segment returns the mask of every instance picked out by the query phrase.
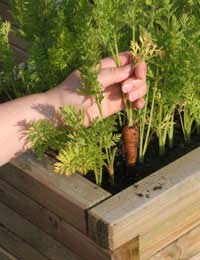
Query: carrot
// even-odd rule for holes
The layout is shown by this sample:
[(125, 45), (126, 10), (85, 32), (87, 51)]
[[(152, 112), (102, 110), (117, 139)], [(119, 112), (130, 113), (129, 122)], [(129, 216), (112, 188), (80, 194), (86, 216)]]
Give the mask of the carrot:
[(124, 149), (127, 162), (127, 163), (129, 166), (133, 166), (136, 164), (138, 156), (139, 137), (139, 131), (137, 127), (135, 126), (131, 127), (125, 126), (123, 129), (122, 133)]

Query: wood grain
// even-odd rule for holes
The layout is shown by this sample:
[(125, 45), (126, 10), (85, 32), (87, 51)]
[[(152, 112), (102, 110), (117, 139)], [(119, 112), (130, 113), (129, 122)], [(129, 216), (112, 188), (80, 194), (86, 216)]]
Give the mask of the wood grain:
[(148, 259), (151, 260), (192, 260), (196, 258), (196, 260), (200, 260), (200, 225), (188, 232), (165, 248), (160, 251), (150, 258)]
[(5, 227), (15, 234), (24, 241), (28, 244), (30, 245), (42, 255), (49, 259), (50, 260), (78, 260), (78, 257), (77, 257), (70, 251), (65, 247), (49, 236), (38, 228), (6, 206), (4, 204), (0, 203), (0, 223)]
[(97, 260), (107, 260), (112, 259), (111, 253), (101, 248), (93, 241), (88, 237), (67, 223), (62, 219), (47, 209), (13, 187), (4, 181), (0, 179), (0, 201), (15, 211), (33, 224), (58, 241), (68, 248), (73, 251), (81, 257), (86, 260), (96, 259)]
[(104, 247), (114, 250), (125, 243), (138, 236), (140, 237), (140, 249), (141, 259), (146, 259), (156, 252), (181, 236), (195, 226), (200, 222), (200, 148), (195, 150), (141, 181), (136, 185), (132, 186), (95, 207), (89, 211), (89, 233), (98, 243)]
[(11, 22), (13, 26), (17, 27), (17, 23), (16, 22), (13, 18), (11, 14), (10, 7), (5, 2), (1, 0), (0, 3), (0, 17), (4, 20), (10, 21)]
[(3, 260), (20, 260), (18, 259), (14, 256), (10, 254), (7, 250), (3, 249), (0, 245), (0, 259)]
[(53, 170), (53, 163), (55, 162), (48, 157), (41, 161), (37, 160), (34, 154), (30, 152), (28, 152), (19, 157), (10, 164), (8, 164), (0, 168), (0, 178), (6, 181), (27, 195), (55, 213), (69, 223), (80, 230), (85, 233), (87, 232), (86, 214), (86, 210), (111, 196), (110, 194), (84, 178), (82, 176), (76, 175), (69, 177), (55, 174)]
[(140, 260), (139, 245), (139, 238), (136, 238), (128, 242), (124, 245), (115, 250), (112, 254), (112, 260)]
[(38, 251), (34, 249), (29, 245), (22, 240), (8, 229), (2, 225), (0, 223), (0, 245), (12, 254), (14, 255), (21, 260), (48, 260), (47, 258), (41, 255)]

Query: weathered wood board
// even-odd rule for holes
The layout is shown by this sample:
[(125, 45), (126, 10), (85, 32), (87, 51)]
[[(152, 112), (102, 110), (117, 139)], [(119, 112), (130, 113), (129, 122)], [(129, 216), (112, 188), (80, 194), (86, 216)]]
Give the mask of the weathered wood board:
[(106, 198), (111, 197), (109, 193), (98, 187), (81, 176), (75, 174), (75, 175), (69, 178), (65, 176), (61, 176), (54, 173), (53, 168), (53, 162), (55, 162), (46, 156), (45, 160), (39, 161), (32, 152), (27, 152), (12, 162), (13, 165), (8, 164), (0, 168), (0, 179), (4, 180), (12, 185), (30, 197), (46, 207), (64, 219), (68, 223), (85, 233), (87, 232), (86, 214), (86, 210), (97, 204)]
[(0, 179), (0, 201), (16, 212), (21, 215), (30, 222), (61, 243), (66, 246), (80, 256), (86, 256), (83, 258), (88, 260), (93, 259), (99, 259), (103, 260), (110, 259), (109, 252), (100, 248), (97, 244), (84, 234), (73, 227), (62, 219), (46, 208), (40, 204), (24, 194), (6, 182)]
[[(78, 260), (79, 258), (77, 257), (66, 248), (38, 228), (6, 206), (0, 202), (0, 221), (2, 229), (2, 234), (5, 229), (11, 230), (9, 231), (15, 236), (17, 236), (23, 241), (29, 245), (39, 253), (42, 255), (41, 260), (46, 258), (50, 260)], [(19, 244), (15, 250), (19, 249), (20, 245)], [(35, 257), (34, 260), (39, 259)], [(2, 241), (0, 243), (2, 246)], [(25, 259), (28, 260), (29, 258)]]
[(36, 250), (26, 243), (16, 235), (14, 234), (4, 226), (0, 225), (0, 245), (8, 251), (10, 252), (18, 258), (16, 259), (23, 260), (47, 260), (47, 258), (43, 256)]
[(93, 208), (88, 212), (89, 222), (89, 235), (98, 243), (105, 248), (114, 250), (135, 237), (139, 236), (140, 255), (141, 259), (147, 259), (156, 252), (170, 243), (200, 223), (200, 148), (195, 150), (141, 181)]
[(160, 251), (150, 258), (147, 260), (192, 260), (196, 258), (196, 260), (200, 260), (200, 253), (199, 255), (200, 249), (200, 225), (188, 232), (178, 239), (162, 250)]
[(17, 23), (16, 22), (13, 18), (11, 14), (10, 8), (8, 2), (10, 1), (6, 1), (0, 0), (0, 16), (3, 20), (7, 20), (11, 22), (14, 27), (17, 27)]
[(14, 256), (10, 254), (7, 250), (3, 249), (0, 245), (0, 259), (3, 260), (20, 260), (18, 259)]
[(12, 24), (12, 30), (9, 34), (9, 41), (11, 45), (12, 50), (14, 51), (15, 57), (17, 62), (19, 62), (23, 61), (27, 59), (26, 49), (26, 45), (24, 41), (20, 39), (21, 38), (16, 35), (17, 28), (18, 28), (17, 24), (12, 17), (11, 13), (10, 12), (8, 4), (4, 1), (0, 0), (0, 16), (4, 21), (6, 20), (11, 22)]

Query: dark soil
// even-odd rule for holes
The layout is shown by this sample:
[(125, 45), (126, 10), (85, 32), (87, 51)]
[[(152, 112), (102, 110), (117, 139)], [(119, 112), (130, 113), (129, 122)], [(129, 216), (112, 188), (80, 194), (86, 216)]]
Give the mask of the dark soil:
[[(149, 147), (143, 164), (138, 163), (133, 167), (127, 167), (126, 162), (123, 155), (120, 151), (122, 151), (122, 147), (119, 147), (118, 154), (116, 158), (115, 165), (115, 173), (114, 180), (110, 180), (106, 169), (103, 175), (103, 179), (102, 188), (108, 191), (113, 194), (117, 193), (140, 180), (150, 175), (159, 169), (165, 166), (171, 162), (174, 161), (187, 153), (200, 146), (200, 135), (192, 135), (190, 144), (185, 143), (182, 135), (180, 129), (175, 129), (174, 147), (171, 149), (168, 147), (166, 147), (166, 151), (164, 156), (162, 157), (159, 156), (158, 145), (158, 141), (155, 137)], [(94, 177), (92, 173), (88, 173), (86, 177), (93, 182), (95, 182)], [(157, 190), (161, 187), (156, 187)]]

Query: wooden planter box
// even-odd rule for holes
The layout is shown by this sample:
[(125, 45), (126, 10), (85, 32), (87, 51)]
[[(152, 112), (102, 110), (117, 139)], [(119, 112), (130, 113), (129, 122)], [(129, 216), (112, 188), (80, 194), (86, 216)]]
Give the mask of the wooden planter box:
[(37, 160), (32, 152), (26, 153), (10, 163), (0, 168), (0, 201), (5, 203), (28, 220), (74, 252), (83, 259), (90, 260), (105, 260), (109, 259), (124, 260), (140, 259), (163, 260), (189, 259), (200, 252), (200, 147), (146, 178), (113, 196), (78, 174), (71, 177), (56, 175), (53, 171), (53, 160), (48, 157), (41, 161)]
[[(4, 222), (13, 229), (16, 233), (20, 232), (21, 239), (42, 250), (35, 228), (31, 233), (19, 231), (17, 224), (26, 226), (31, 223), (64, 245), (76, 254), (79, 258), (75, 258), (73, 253), (66, 258), (62, 252), (58, 254), (58, 244), (54, 249), (54, 259), (76, 260), (80, 259), (91, 260), (186, 260), (200, 260), (200, 147), (148, 177), (133, 185), (114, 196), (79, 175), (75, 175), (71, 177), (56, 175), (53, 170), (53, 159), (47, 157), (41, 161), (37, 160), (33, 153), (29, 152), (19, 157), (8, 164), (0, 168), (0, 212), (6, 211), (10, 215), (14, 211), (28, 221), (18, 219), (18, 224), (12, 223), (12, 219), (8, 220), (0, 213), (0, 223)], [(26, 58), (25, 47), (24, 43), (11, 34), (10, 41), (19, 61)], [(0, 0), (0, 16), (12, 20), (6, 0)], [(8, 234), (0, 227), (0, 243), (2, 231), (9, 238)], [(49, 248), (53, 246), (52, 242), (48, 242)], [(13, 30), (17, 25), (13, 21)], [(6, 204), (12, 211), (2, 205)], [(42, 238), (48, 240), (44, 233)], [(36, 256), (33, 260), (40, 260)]]

